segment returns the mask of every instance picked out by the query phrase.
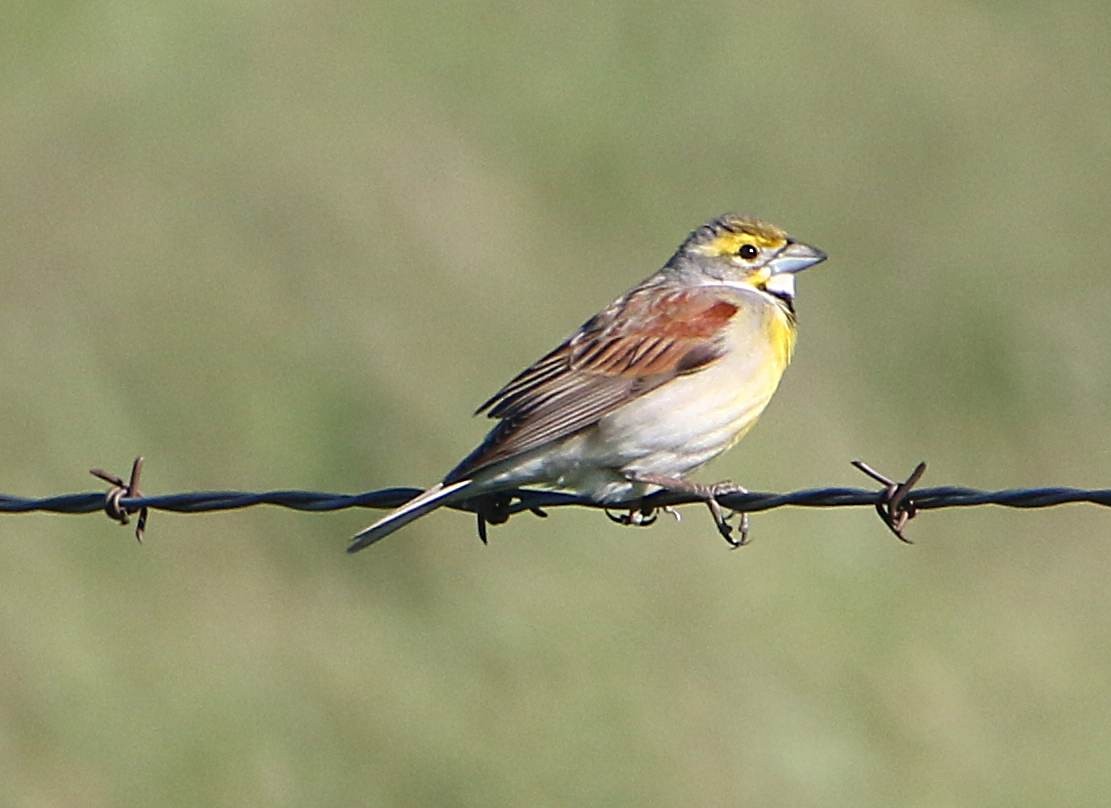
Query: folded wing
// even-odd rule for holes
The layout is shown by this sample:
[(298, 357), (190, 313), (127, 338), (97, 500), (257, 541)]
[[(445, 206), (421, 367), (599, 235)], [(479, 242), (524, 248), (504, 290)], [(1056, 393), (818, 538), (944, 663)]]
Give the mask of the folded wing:
[(444, 479), (447, 484), (469, 477), (483, 468), (585, 429), (618, 407), (683, 374), (698, 372), (719, 358), (725, 350), (724, 333), (742, 308), (736, 292), (726, 287), (706, 287), (668, 291), (652, 286), (627, 295), (587, 322), (577, 334), (521, 372), (477, 410), (501, 421), (481, 444)]

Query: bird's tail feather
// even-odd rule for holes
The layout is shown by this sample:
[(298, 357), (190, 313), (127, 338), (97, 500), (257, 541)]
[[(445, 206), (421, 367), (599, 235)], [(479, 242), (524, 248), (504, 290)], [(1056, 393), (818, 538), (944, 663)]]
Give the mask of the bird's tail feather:
[(438, 508), (463, 498), (473, 481), (468, 479), (447, 484), (439, 483), (383, 517), (354, 536), (346, 552), (354, 553), (384, 538), (396, 530)]

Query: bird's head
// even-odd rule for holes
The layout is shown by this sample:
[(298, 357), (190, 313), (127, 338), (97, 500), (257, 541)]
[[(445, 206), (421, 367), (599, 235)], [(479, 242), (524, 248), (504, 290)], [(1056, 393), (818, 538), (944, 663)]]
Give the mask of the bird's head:
[(821, 250), (793, 239), (779, 227), (745, 215), (725, 214), (693, 231), (669, 262), (668, 266), (685, 273), (695, 270), (708, 278), (708, 282), (740, 287), (750, 287), (779, 300), (792, 310), (795, 293), (794, 274), (825, 260), (826, 256)]

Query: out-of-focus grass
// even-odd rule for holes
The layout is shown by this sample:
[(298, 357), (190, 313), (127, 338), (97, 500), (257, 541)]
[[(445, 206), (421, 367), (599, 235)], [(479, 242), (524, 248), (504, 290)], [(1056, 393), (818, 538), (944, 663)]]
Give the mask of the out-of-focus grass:
[[(39, 3), (7, 14), (0, 36), (0, 251), (0, 490), (39, 495), (89, 487), (82, 469), (148, 456), (148, 490), (281, 486), (350, 490), (433, 481), (483, 434), (466, 414), (503, 380), (661, 262), (690, 227), (726, 209), (754, 210), (829, 251), (831, 262), (802, 279), (799, 355), (763, 424), (708, 472), (766, 490), (859, 481), (846, 464), (859, 455), (896, 474), (927, 458), (932, 483), (1109, 485), (1111, 297), (1104, 240), (1111, 184), (1111, 25), (1101, 5), (944, 4), (673, 8), (667, 4), (387, 6), (201, 3), (176, 5)], [(298, 515), (268, 510), (183, 518), (157, 514), (143, 549), (105, 519), (32, 516), (0, 519), (0, 775), (6, 799), (18, 805), (225, 804), (1098, 804), (1109, 790), (1108, 514), (1068, 507), (1038, 514), (985, 510), (929, 514), (913, 525), (916, 548), (898, 547), (868, 512), (778, 512), (756, 517), (754, 547), (727, 554), (700, 512), (648, 531), (620, 531), (592, 512), (512, 521), (483, 550), (463, 516), (438, 513), (353, 560), (340, 551), (370, 514)]]

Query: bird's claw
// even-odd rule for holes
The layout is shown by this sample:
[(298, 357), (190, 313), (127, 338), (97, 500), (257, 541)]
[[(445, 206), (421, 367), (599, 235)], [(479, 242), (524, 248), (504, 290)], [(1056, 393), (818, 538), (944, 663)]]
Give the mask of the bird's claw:
[[(749, 544), (749, 535), (750, 521), (747, 513), (730, 510), (726, 515), (716, 497), (728, 494), (744, 494), (748, 493), (747, 489), (731, 481), (723, 481), (706, 487), (703, 491), (706, 501), (719, 532), (731, 549), (734, 550)], [(740, 518), (736, 530), (740, 538), (734, 538), (734, 529), (728, 521), (739, 513)]]
[[(715, 498), (707, 502), (716, 525), (720, 534), (732, 550), (748, 545), (750, 541), (749, 537), (750, 521), (747, 513), (730, 510), (726, 512), (722, 510)], [(736, 529), (729, 524), (729, 520), (739, 514), (739, 521)], [(734, 538), (735, 529), (738, 537)]]
[(645, 507), (631, 509), (624, 513), (614, 514), (608, 509), (603, 510), (608, 518), (615, 523), (625, 526), (648, 527), (658, 521), (658, 512), (663, 512), (673, 517), (677, 523), (681, 520), (681, 515), (675, 507), (671, 506)]
[(658, 515), (655, 508), (637, 508), (631, 509), (624, 513), (614, 514), (607, 508), (604, 511), (607, 517), (613, 522), (624, 526), (647, 527), (655, 523), (658, 519)]

